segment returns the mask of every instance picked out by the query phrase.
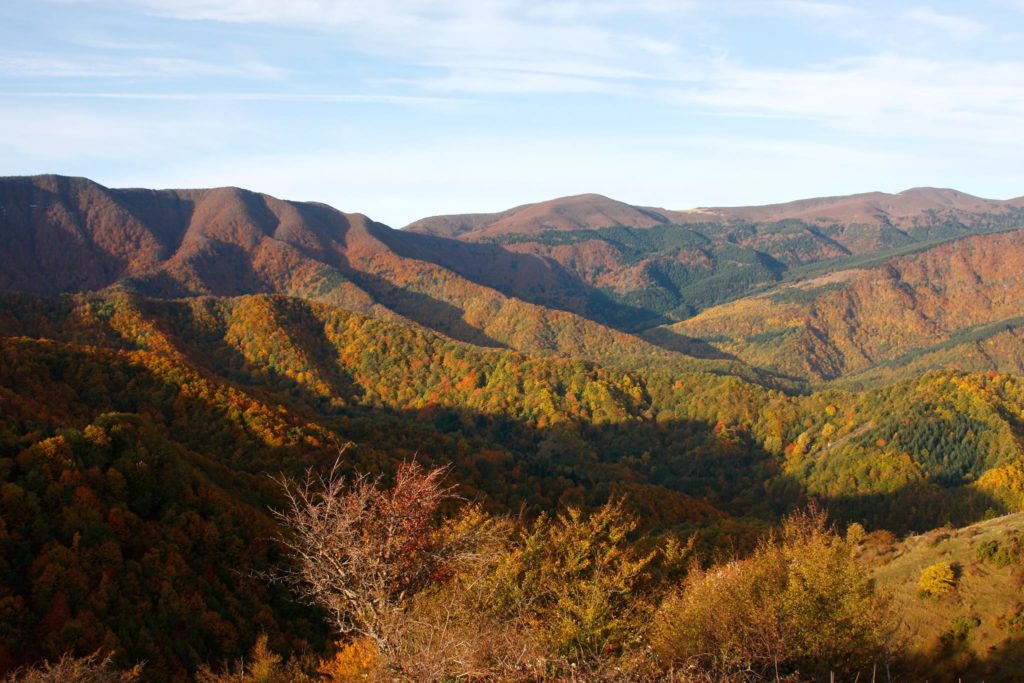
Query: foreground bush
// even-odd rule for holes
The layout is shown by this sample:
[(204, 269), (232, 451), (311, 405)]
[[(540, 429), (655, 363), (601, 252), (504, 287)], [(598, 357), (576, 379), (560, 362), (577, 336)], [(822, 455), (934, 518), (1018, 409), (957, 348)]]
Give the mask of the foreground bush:
[(210, 666), (201, 667), (195, 677), (196, 683), (313, 683), (314, 679), (306, 674), (298, 661), (286, 661), (269, 649), (267, 635), (261, 635), (247, 657), (243, 658), (231, 666), (225, 667), (223, 671), (217, 672)]
[(834, 533), (821, 513), (812, 512), (787, 518), (780, 535), (763, 541), (751, 557), (702, 570), (694, 566), (681, 588), (670, 593), (656, 612), (649, 632), (650, 646), (663, 670), (718, 680), (784, 676), (795, 674), (815, 676), (832, 673), (852, 677), (882, 661), (895, 628), (884, 598), (876, 595), (865, 571), (856, 562), (851, 544)]
[[(285, 540), (296, 561), (293, 569), (283, 575), (306, 599), (327, 611), (339, 638), (338, 654), (319, 663), (319, 674), (331, 680), (503, 680), (715, 680), (836, 674), (851, 677), (883, 660), (894, 628), (885, 600), (876, 595), (867, 574), (853, 556), (858, 534), (841, 539), (815, 510), (787, 518), (780, 532), (762, 541), (751, 557), (703, 569), (694, 565), (682, 584), (657, 601), (658, 587), (650, 571), (656, 552), (641, 553), (629, 538), (636, 525), (615, 501), (587, 515), (575, 508), (528, 523), (490, 517), (470, 504), (446, 519), (439, 512), (451, 493), (443, 484), (443, 471), (401, 467), (391, 488), (363, 477), (347, 482), (333, 473), (322, 479), (311, 475), (301, 483), (283, 481), (291, 505), (278, 516), (289, 533)], [(666, 553), (669, 565), (683, 557), (678, 547)]]
[(142, 669), (141, 664), (128, 671), (119, 671), (114, 668), (110, 656), (101, 658), (98, 653), (83, 657), (64, 656), (54, 663), (45, 662), (35, 667), (18, 671), (6, 678), (4, 683), (134, 683), (140, 680)]
[(347, 482), (334, 472), (323, 479), (311, 474), (302, 482), (282, 481), (290, 504), (278, 516), (288, 533), (284, 541), (295, 559), (294, 568), (278, 576), (292, 584), (302, 597), (326, 610), (341, 641), (338, 655), (321, 663), (320, 672), (337, 680), (371, 678), (426, 681), (447, 679), (530, 680), (570, 675), (583, 669), (604, 670), (619, 668), (637, 646), (642, 616), (650, 611), (637, 593), (653, 555), (634, 552), (627, 538), (635, 526), (619, 504), (610, 504), (588, 516), (575, 509), (525, 525), (489, 517), (470, 504), (445, 521), (439, 514), (440, 505), (452, 495), (443, 482), (443, 471), (403, 465), (390, 489), (364, 477)]

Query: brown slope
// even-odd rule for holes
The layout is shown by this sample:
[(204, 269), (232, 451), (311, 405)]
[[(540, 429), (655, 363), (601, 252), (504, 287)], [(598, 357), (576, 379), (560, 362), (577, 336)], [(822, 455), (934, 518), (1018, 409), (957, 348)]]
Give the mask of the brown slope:
[(369, 296), (331, 267), (343, 245), (344, 233), (350, 221), (361, 222), (366, 217), (314, 210), (235, 188), (204, 190), (111, 190), (84, 178), (45, 176), (30, 178), (0, 178), (0, 288), (45, 294), (103, 289), (116, 283), (128, 283), (146, 293), (167, 296), (204, 294), (227, 295), (256, 292), (316, 293), (320, 298), (368, 312), (376, 306)]
[[(572, 312), (586, 307), (588, 289), (554, 263), (489, 245), (474, 245), (393, 230), (362, 215), (343, 213), (325, 205), (290, 202), (236, 188), (201, 190), (110, 190), (85, 179), (49, 177), (0, 179), (0, 196), (7, 219), (0, 237), (5, 248), (0, 254), (0, 288), (42, 293), (95, 290), (117, 284), (154, 296), (235, 295), (258, 293), (279, 293), (316, 299), (380, 317), (407, 318), (459, 339), (489, 346), (506, 346), (531, 352), (546, 351), (606, 359), (632, 353), (654, 357), (667, 353), (631, 335), (621, 333)], [(533, 301), (569, 309), (560, 311)]]
[(399, 233), (379, 224), (367, 223), (353, 227), (354, 236), (347, 254), (351, 276), (380, 302), (401, 315), (454, 338), (486, 346), (503, 346), (531, 353), (552, 352), (609, 362), (631, 359), (637, 362), (688, 362), (680, 353), (667, 351), (636, 336), (618, 331), (573, 312), (531, 303), (465, 277), (426, 258), (414, 258), (405, 238)]
[(0, 288), (50, 294), (68, 290), (93, 289), (101, 288), (128, 274), (147, 271), (155, 266), (173, 250), (122, 205), (112, 198), (105, 188), (85, 179), (42, 176), (34, 178), (5, 178), (0, 181)]
[(555, 230), (562, 231), (620, 226), (639, 227), (649, 227), (670, 222), (659, 210), (633, 206), (596, 194), (583, 194), (517, 207), (500, 213), (441, 216), (422, 219), (409, 225), (405, 229), (414, 232), (476, 240), (512, 233), (533, 234)]
[[(499, 243), (508, 252), (518, 252), (569, 276), (577, 284), (576, 291), (599, 290), (605, 298), (621, 304), (617, 312), (601, 318), (635, 330), (661, 319), (679, 319), (777, 280), (784, 270), (831, 259), (895, 250), (917, 243), (931, 244), (965, 235), (1024, 227), (1024, 216), (1013, 202), (990, 201), (950, 189), (915, 188), (894, 195), (878, 192), (803, 200), (776, 205), (672, 211), (630, 206), (591, 194), (523, 206), (502, 213), (436, 217), (416, 222), (402, 233), (444, 234), (466, 244)], [(490, 265), (470, 278), (513, 294), (508, 284), (516, 279), (516, 272), (487, 258), (476, 261)], [(627, 232), (587, 232), (615, 226), (630, 226), (654, 230), (649, 236)], [(586, 310), (564, 300), (554, 305), (576, 311)], [(528, 290), (521, 286), (513, 291), (518, 297)], [(559, 299), (546, 294), (549, 305)]]
[(438, 216), (417, 220), (404, 228), (410, 231), (471, 240), (491, 238), (506, 234), (534, 234), (551, 230), (595, 229), (614, 226), (645, 227), (668, 223), (688, 224), (745, 222), (764, 223), (793, 219), (824, 225), (891, 225), (899, 227), (911, 227), (918, 224), (929, 212), (957, 215), (1004, 212), (1007, 208), (1024, 206), (1024, 198), (1004, 201), (981, 198), (952, 189), (921, 187), (894, 194), (878, 192), (806, 199), (767, 205), (732, 207), (705, 207), (688, 210), (675, 210), (633, 206), (595, 194), (580, 195), (520, 206), (499, 213)]
[(923, 187), (910, 189), (896, 194), (877, 192), (799, 200), (785, 203), (743, 207), (710, 207), (691, 211), (671, 212), (671, 219), (686, 223), (706, 222), (709, 218), (730, 221), (769, 222), (791, 219), (803, 220), (810, 223), (849, 225), (853, 224), (876, 225), (886, 224), (901, 227), (912, 227), (928, 212), (979, 213), (1004, 211), (1008, 202), (980, 198), (951, 189)]
[[(962, 357), (970, 356), (972, 369), (1011, 370), (1019, 366), (1011, 328), (993, 328), (990, 335), (981, 327), (1024, 317), (1024, 231), (966, 237), (916, 254), (892, 259), (879, 268), (844, 271), (712, 308), (671, 328), (682, 335), (715, 340), (715, 346), (752, 364), (788, 374), (817, 379), (833, 379), (865, 371), (880, 364), (918, 366), (923, 358), (930, 356), (933, 364), (944, 365), (958, 361), (947, 346), (957, 343)], [(996, 341), (980, 343), (990, 336)]]
[(834, 348), (841, 360), (841, 369), (846, 372), (865, 368), (879, 361), (892, 359), (913, 349), (933, 345), (959, 331), (1024, 314), (1024, 232), (1012, 232), (972, 237), (946, 244), (916, 255), (892, 260), (881, 268), (865, 272), (816, 304), (809, 320), (809, 327), (826, 345)]

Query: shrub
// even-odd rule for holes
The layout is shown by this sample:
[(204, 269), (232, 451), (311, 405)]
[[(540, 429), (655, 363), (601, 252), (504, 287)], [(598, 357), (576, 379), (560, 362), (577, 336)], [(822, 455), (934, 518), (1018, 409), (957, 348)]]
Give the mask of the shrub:
[(967, 639), (974, 628), (980, 626), (981, 622), (979, 618), (974, 616), (966, 616), (962, 615), (954, 618), (952, 622), (951, 634), (954, 639), (963, 641)]
[(992, 562), (1000, 548), (999, 540), (991, 539), (981, 542), (974, 553), (977, 560), (984, 562)]
[(635, 529), (635, 522), (625, 514), (621, 502), (613, 502), (588, 515), (573, 507), (551, 519), (543, 517), (522, 532), (496, 564), (487, 601), (505, 619), (522, 619), (534, 625), (535, 636), (550, 655), (579, 663), (601, 661), (624, 652), (640, 629), (640, 624), (647, 608), (638, 591), (647, 568), (654, 557), (653, 553), (641, 554), (630, 549), (627, 536)]
[(868, 668), (883, 656), (894, 629), (886, 599), (875, 594), (867, 573), (855, 560), (852, 546), (827, 525), (824, 515), (813, 510), (786, 519), (781, 534), (764, 541), (750, 558), (714, 566), (706, 570), (694, 567), (682, 586), (663, 601), (653, 619), (649, 633), (650, 646), (663, 668), (699, 671), (716, 680), (728, 678), (744, 671), (773, 678), (781, 674), (834, 672), (849, 674)]
[(226, 666), (222, 672), (216, 672), (209, 666), (203, 666), (196, 672), (196, 683), (313, 683), (313, 679), (304, 672), (299, 662), (292, 660), (284, 662), (282, 657), (269, 650), (267, 635), (261, 635), (247, 657), (239, 660), (232, 666)]
[(282, 481), (290, 505), (278, 516), (290, 533), (284, 540), (297, 565), (280, 576), (298, 589), (300, 596), (326, 609), (345, 644), (333, 659), (320, 662), (319, 672), (331, 680), (533, 680), (574, 675), (620, 665), (634, 644), (647, 608), (638, 591), (654, 554), (633, 551), (627, 537), (636, 528), (619, 503), (609, 504), (589, 515), (574, 509), (521, 526), (485, 515), (477, 506), (465, 506), (447, 521), (439, 515), (440, 503), (451, 494), (442, 484), (443, 470), (428, 471), (407, 464), (399, 469), (391, 489), (364, 477), (347, 482), (333, 472), (323, 479), (310, 472), (303, 482)]
[(379, 649), (372, 641), (366, 638), (358, 638), (340, 648), (333, 658), (321, 661), (318, 670), (319, 674), (332, 683), (346, 683), (360, 681), (375, 680), (380, 672), (381, 666)]
[(443, 527), (437, 513), (441, 503), (452, 496), (451, 489), (443, 485), (444, 469), (425, 471), (412, 462), (400, 465), (392, 488), (380, 488), (379, 481), (363, 476), (349, 482), (339, 475), (340, 459), (325, 479), (309, 471), (304, 482), (281, 481), (289, 504), (285, 510), (275, 514), (287, 531), (282, 541), (296, 561), (296, 567), (276, 577), (290, 583), (303, 598), (327, 611), (339, 636), (369, 638), (385, 654), (392, 645), (388, 633), (411, 597), (446, 580), (464, 559), (477, 551), (489, 529), (488, 519), (481, 517), (455, 534)]
[(1014, 634), (1024, 632), (1024, 606), (1017, 604), (998, 620), (998, 624), (999, 628), (1007, 630)]
[(138, 665), (127, 671), (119, 671), (114, 668), (110, 655), (101, 658), (98, 653), (83, 657), (63, 656), (55, 663), (45, 662), (35, 667), (16, 671), (3, 680), (7, 683), (134, 683), (141, 678), (142, 666)]
[(1016, 564), (1020, 564), (1024, 553), (1024, 543), (1019, 536), (1013, 536), (1001, 542), (993, 539), (982, 542), (975, 551), (975, 555), (978, 560), (992, 564), (999, 568), (1003, 568)]
[(854, 522), (848, 525), (846, 533), (846, 542), (852, 546), (856, 547), (863, 543), (867, 537), (867, 533), (863, 525), (857, 522)]

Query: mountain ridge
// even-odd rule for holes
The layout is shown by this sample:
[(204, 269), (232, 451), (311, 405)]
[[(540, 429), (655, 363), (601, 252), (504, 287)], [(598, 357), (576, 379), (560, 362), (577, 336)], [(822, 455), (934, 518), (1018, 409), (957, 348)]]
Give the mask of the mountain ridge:
[[(111, 190), (89, 180), (51, 176), (0, 179), (0, 206), (5, 207), (0, 233), (0, 288), (48, 295), (120, 286), (153, 297), (276, 293), (310, 298), (382, 318), (410, 320), (460, 340), (486, 346), (505, 346), (536, 353), (550, 352), (608, 359), (609, 353), (693, 360), (676, 349), (663, 349), (585, 314), (602, 295), (551, 261), (489, 245), (476, 245), (393, 230), (358, 213), (345, 213), (323, 204), (284, 201), (266, 195), (230, 187), (205, 190)], [(617, 306), (608, 302), (604, 309), (614, 315)], [(491, 271), (499, 265), (501, 277)]]
[[(441, 215), (422, 218), (407, 225), (402, 229), (472, 240), (481, 240), (509, 233), (532, 234), (545, 230), (567, 230), (585, 228), (599, 228), (627, 225), (631, 227), (649, 227), (666, 223), (702, 223), (713, 217), (729, 221), (774, 221), (792, 219), (805, 219), (821, 223), (862, 221), (869, 224), (885, 221), (902, 225), (925, 211), (942, 209), (967, 212), (990, 211), (1019, 206), (1024, 198), (997, 200), (981, 198), (951, 188), (915, 187), (896, 193), (887, 193), (878, 191), (802, 199), (761, 205), (737, 206), (707, 206), (688, 209), (671, 209), (632, 205), (594, 193), (569, 196), (520, 205), (503, 211), (487, 213)], [(617, 218), (587, 220), (588, 216), (600, 217), (606, 207), (614, 207), (622, 215), (631, 210), (647, 219), (627, 224)]]
[[(527, 353), (553, 353), (615, 363), (665, 363), (683, 369), (739, 374), (759, 382), (839, 380), (970, 333), (970, 329), (1014, 318), (1011, 304), (994, 307), (969, 299), (983, 296), (984, 263), (963, 252), (973, 244), (960, 239), (1024, 229), (1024, 212), (1009, 202), (994, 202), (948, 189), (914, 188), (895, 195), (868, 193), (757, 207), (763, 217), (870, 208), (923, 211), (914, 226), (903, 229), (890, 223), (818, 226), (792, 217), (777, 222), (673, 223), (672, 215), (590, 194), (516, 208), (502, 214), (507, 226), (525, 211), (528, 233), (476, 240), (487, 228), (450, 237), (413, 230), (395, 230), (360, 213), (343, 212), (322, 203), (293, 202), (235, 187), (190, 190), (108, 189), (88, 179), (50, 176), (0, 178), (0, 288), (46, 295), (120, 288), (160, 298), (278, 294), (311, 299), (387, 320), (410, 322), (478, 346), (511, 348)], [(801, 335), (729, 313), (728, 307), (777, 288), (783, 298), (815, 289), (793, 289), (787, 278), (809, 267), (821, 272), (799, 278), (832, 277), (859, 267), (855, 260), (871, 257), (877, 270), (907, 262), (906, 251), (932, 254), (932, 271), (943, 272), (945, 261), (970, 259), (976, 280), (964, 281), (963, 294), (979, 315), (936, 326), (914, 311), (915, 301), (930, 301), (931, 279), (896, 282), (890, 295), (857, 295), (847, 303), (808, 311)], [(871, 300), (890, 301), (893, 315), (915, 331), (915, 347), (890, 342), (886, 350), (873, 349), (885, 337)], [(976, 369), (1016, 368), (1016, 355), (1001, 351)], [(783, 358), (769, 351), (778, 336), (795, 350)], [(1016, 237), (988, 238), (1016, 254)], [(995, 207), (1002, 213), (955, 214), (969, 209)], [(564, 229), (542, 229), (550, 213)], [(617, 226), (595, 229), (593, 221), (619, 221)], [(942, 205), (955, 213), (939, 215), (932, 207)], [(752, 308), (760, 316), (782, 308)]]

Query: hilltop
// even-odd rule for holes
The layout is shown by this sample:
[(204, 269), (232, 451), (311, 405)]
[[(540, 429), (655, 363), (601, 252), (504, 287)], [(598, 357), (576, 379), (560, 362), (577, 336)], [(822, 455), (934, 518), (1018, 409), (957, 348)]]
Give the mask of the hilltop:
[(879, 260), (973, 235), (1024, 228), (1024, 199), (1001, 201), (982, 199), (949, 189), (919, 188), (896, 194), (873, 193), (812, 199), (759, 207), (716, 207), (679, 211), (631, 206), (596, 195), (582, 195), (533, 204), (490, 215), (433, 217), (412, 223), (404, 231), (447, 235), (468, 243), (497, 244), (512, 252), (531, 255), (559, 266), (616, 303), (634, 308), (634, 314), (622, 320), (629, 329), (641, 330), (664, 322), (685, 320), (699, 312), (811, 272), (822, 274), (846, 268), (859, 259)]

